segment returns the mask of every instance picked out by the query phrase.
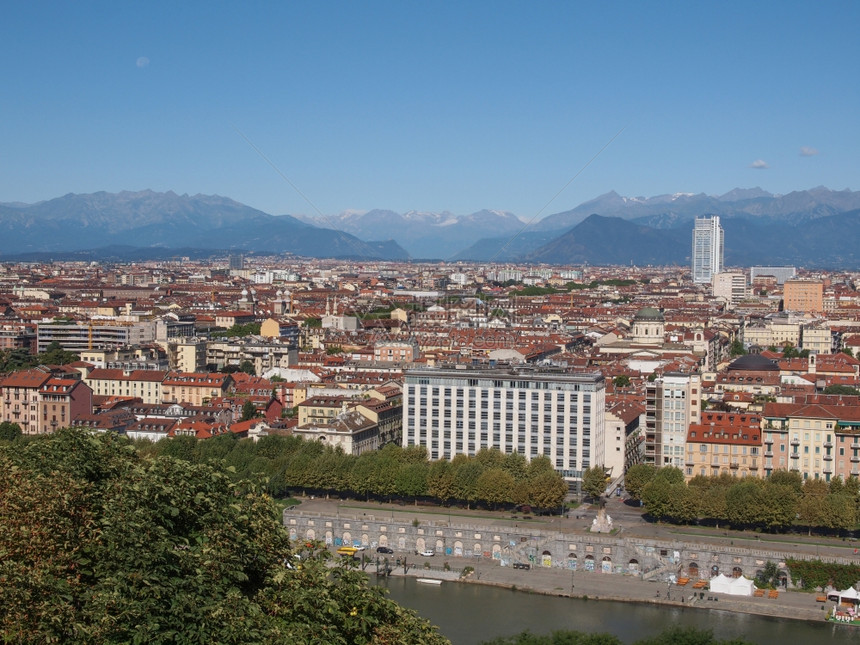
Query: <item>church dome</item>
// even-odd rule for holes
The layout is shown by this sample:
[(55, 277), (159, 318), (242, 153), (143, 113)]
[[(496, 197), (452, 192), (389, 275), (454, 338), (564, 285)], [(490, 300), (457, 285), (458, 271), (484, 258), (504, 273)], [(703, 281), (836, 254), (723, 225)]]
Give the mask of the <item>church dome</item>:
[(644, 307), (637, 312), (634, 317), (634, 321), (658, 321), (662, 322), (665, 320), (663, 314), (658, 309), (651, 307)]
[(773, 361), (758, 354), (746, 354), (738, 358), (728, 365), (728, 370), (735, 371), (779, 371), (779, 366)]

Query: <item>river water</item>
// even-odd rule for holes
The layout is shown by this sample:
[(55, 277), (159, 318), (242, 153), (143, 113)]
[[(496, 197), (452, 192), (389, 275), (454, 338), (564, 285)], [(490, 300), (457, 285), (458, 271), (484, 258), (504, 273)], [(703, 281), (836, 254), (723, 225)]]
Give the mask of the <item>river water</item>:
[(439, 586), (417, 583), (415, 578), (403, 577), (379, 578), (371, 577), (371, 582), (390, 589), (390, 597), (405, 607), (412, 608), (435, 625), (455, 645), (475, 645), (495, 637), (514, 635), (526, 630), (536, 634), (544, 634), (557, 630), (613, 633), (627, 644), (657, 634), (673, 625), (711, 630), (718, 639), (742, 638), (759, 645), (791, 645), (795, 643), (837, 645), (860, 642), (860, 628), (823, 622), (812, 622), (788, 620), (713, 610), (692, 609), (601, 600), (597, 601), (541, 595), (476, 584), (466, 584), (446, 581)]

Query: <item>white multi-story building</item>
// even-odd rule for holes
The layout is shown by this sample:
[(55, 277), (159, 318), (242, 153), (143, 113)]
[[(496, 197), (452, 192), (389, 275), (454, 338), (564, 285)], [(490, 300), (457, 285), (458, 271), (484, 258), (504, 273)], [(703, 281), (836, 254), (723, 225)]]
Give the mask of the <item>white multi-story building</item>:
[(707, 284), (712, 282), (713, 276), (723, 271), (724, 261), (724, 235), (719, 216), (696, 218), (693, 232), (692, 251), (692, 278), (695, 283)]
[(507, 455), (517, 451), (528, 459), (542, 455), (549, 458), (558, 472), (571, 483), (581, 480), (584, 469), (605, 463), (605, 382), (600, 374), (573, 374), (562, 371), (528, 368), (504, 369), (415, 369), (405, 373), (405, 391), (403, 411), (403, 446), (424, 445), (432, 459), (450, 459), (459, 454), (474, 455), (483, 448), (496, 448)]
[(747, 296), (747, 279), (745, 273), (734, 271), (736, 272), (721, 272), (714, 275), (712, 284), (713, 288), (712, 292), (714, 297), (720, 299), (729, 304), (736, 304), (744, 300)]
[(699, 374), (677, 373), (666, 373), (662, 378), (646, 385), (646, 407), (645, 462), (659, 467), (674, 466), (683, 469), (684, 463), (687, 432), (691, 423), (699, 423), (701, 419), (701, 378)]

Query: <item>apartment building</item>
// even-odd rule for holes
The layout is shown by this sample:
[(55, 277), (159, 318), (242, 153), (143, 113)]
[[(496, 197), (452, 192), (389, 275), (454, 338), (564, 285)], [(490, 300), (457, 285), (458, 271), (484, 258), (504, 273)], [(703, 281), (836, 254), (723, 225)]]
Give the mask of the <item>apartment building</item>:
[(162, 383), (162, 403), (186, 403), (196, 406), (206, 405), (211, 399), (228, 395), (233, 389), (233, 379), (229, 374), (215, 373), (199, 373), (169, 372)]
[(719, 411), (721, 412), (703, 412), (701, 422), (691, 424), (687, 435), (686, 456), (684, 472), (687, 482), (695, 476), (716, 476), (727, 474), (738, 477), (764, 477), (763, 443), (761, 425), (761, 417), (757, 415)]
[(823, 297), (824, 293), (824, 283), (820, 281), (802, 280), (787, 280), (783, 286), (783, 308), (787, 311), (807, 313), (822, 313), (824, 309)]
[(143, 403), (152, 404), (161, 403), (163, 398), (162, 383), (167, 375), (167, 371), (143, 370), (128, 370), (101, 368), (95, 368), (83, 379), (97, 396), (115, 396), (140, 398)]
[(43, 367), (13, 373), (0, 380), (0, 420), (18, 424), (24, 434), (38, 434), (50, 432), (70, 425), (75, 418), (92, 413), (92, 391), (87, 385), (70, 374), (60, 373), (55, 374)]
[(645, 450), (644, 463), (650, 463), (658, 467), (671, 466), (683, 469), (685, 460), (685, 448), (687, 435), (690, 425), (700, 421), (701, 409), (701, 376), (695, 373), (666, 373), (660, 378), (646, 385), (646, 395)]
[(712, 283), (712, 292), (714, 297), (722, 300), (731, 305), (736, 304), (747, 298), (747, 279), (745, 273), (735, 271), (733, 272), (721, 272), (714, 275)]
[(605, 429), (605, 382), (600, 374), (575, 374), (560, 370), (518, 367), (513, 369), (475, 368), (432, 368), (407, 371), (404, 376), (403, 446), (421, 445), (426, 447), (431, 459), (450, 459), (459, 454), (474, 455), (482, 449), (495, 448), (506, 454), (517, 452), (529, 459), (542, 455), (549, 458), (557, 471), (571, 483), (580, 480), (585, 469), (606, 462)]
[(828, 395), (808, 395), (799, 403), (766, 403), (762, 414), (765, 451), (765, 469), (767, 474), (776, 469), (787, 469), (799, 472), (804, 479), (813, 478), (829, 481), (834, 477), (860, 476), (860, 397)]

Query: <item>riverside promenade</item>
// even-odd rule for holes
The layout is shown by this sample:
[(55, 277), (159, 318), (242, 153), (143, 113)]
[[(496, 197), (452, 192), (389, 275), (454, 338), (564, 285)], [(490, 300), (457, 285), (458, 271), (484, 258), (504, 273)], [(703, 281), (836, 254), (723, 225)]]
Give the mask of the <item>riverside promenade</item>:
[[(602, 573), (598, 571), (570, 570), (558, 567), (533, 566), (529, 569), (516, 569), (489, 558), (462, 558), (441, 556), (423, 557), (403, 552), (409, 565), (406, 575), (497, 586), (551, 595), (680, 606), (731, 611), (802, 620), (822, 621), (832, 604), (816, 602), (816, 593), (780, 589), (778, 597), (735, 597), (692, 588), (692, 581), (684, 587), (673, 584), (664, 579)], [(845, 562), (858, 559), (856, 542), (838, 539), (764, 534), (694, 527), (681, 527), (655, 524), (645, 521), (640, 510), (614, 498), (606, 506), (607, 513), (612, 517), (616, 535), (690, 542), (793, 553), (804, 556)], [(597, 510), (586, 507), (571, 511), (568, 517), (534, 517), (517, 514), (431, 507), (305, 498), (295, 511), (334, 517), (341, 514), (356, 517), (386, 515), (393, 522), (462, 522), (500, 528), (513, 526), (576, 535), (586, 535)], [(368, 555), (374, 560), (365, 569), (371, 575), (375, 574), (376, 553), (369, 551)], [(475, 571), (463, 579), (459, 575), (465, 566), (472, 566)], [(404, 575), (403, 568), (394, 566), (391, 575)], [(443, 570), (446, 561), (451, 571)]]

